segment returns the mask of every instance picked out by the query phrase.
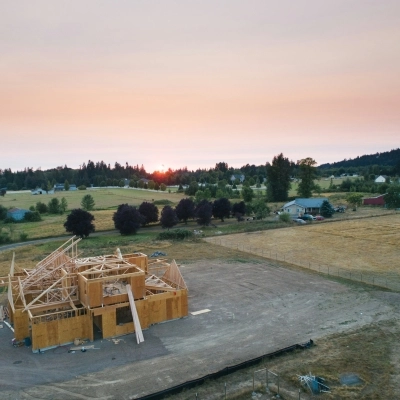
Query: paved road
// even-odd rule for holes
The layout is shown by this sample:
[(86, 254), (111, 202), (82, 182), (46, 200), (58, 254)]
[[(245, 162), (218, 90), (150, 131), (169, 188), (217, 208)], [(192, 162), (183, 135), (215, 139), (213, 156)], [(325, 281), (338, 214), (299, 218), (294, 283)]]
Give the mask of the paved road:
[[(0, 246), (0, 252), (27, 245), (34, 245), (51, 242), (56, 241), (67, 241), (73, 235), (65, 235), (63, 236), (46, 238), (27, 241), (16, 243), (7, 244), (7, 245)], [(112, 230), (110, 231), (104, 231), (92, 233), (90, 236), (94, 237), (99, 236), (113, 234), (118, 234), (118, 230)]]

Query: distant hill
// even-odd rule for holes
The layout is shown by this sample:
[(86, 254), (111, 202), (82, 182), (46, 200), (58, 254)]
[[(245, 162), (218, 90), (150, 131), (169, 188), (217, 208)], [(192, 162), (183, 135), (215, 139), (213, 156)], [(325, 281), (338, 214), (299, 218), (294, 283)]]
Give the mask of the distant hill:
[(400, 148), (398, 148), (393, 150), (385, 152), (378, 153), (367, 155), (359, 156), (353, 159), (344, 159), (344, 160), (332, 163), (321, 164), (318, 168), (321, 169), (344, 168), (356, 167), (366, 167), (376, 165), (381, 166), (385, 166), (394, 167), (400, 163)]

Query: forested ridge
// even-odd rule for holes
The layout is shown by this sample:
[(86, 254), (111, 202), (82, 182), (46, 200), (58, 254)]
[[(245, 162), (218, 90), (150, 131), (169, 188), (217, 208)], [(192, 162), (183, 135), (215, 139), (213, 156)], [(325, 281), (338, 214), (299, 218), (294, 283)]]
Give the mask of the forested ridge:
[[(117, 162), (112, 166), (102, 161), (95, 162), (90, 160), (76, 169), (70, 168), (66, 165), (46, 170), (32, 168), (28, 167), (21, 171), (13, 171), (9, 168), (0, 171), (0, 187), (9, 190), (25, 190), (39, 188), (50, 190), (56, 183), (65, 183), (88, 187), (92, 185), (96, 187), (115, 186), (124, 186), (128, 184), (133, 187), (142, 187), (143, 181), (149, 180), (155, 183), (157, 188), (161, 185), (188, 185), (194, 181), (201, 183), (215, 184), (222, 181), (232, 184), (237, 184), (246, 181), (251, 185), (264, 183), (268, 175), (267, 171), (272, 165), (268, 162), (262, 165), (247, 164), (239, 168), (230, 168), (226, 162), (219, 162), (210, 168), (189, 170), (185, 167), (174, 170), (148, 172), (143, 165), (129, 165), (127, 161), (124, 165)], [(400, 175), (400, 148), (389, 151), (361, 156), (351, 159), (321, 165), (316, 168), (317, 176), (322, 177), (334, 176), (346, 174), (351, 175), (355, 174), (366, 177), (382, 175), (395, 176)], [(299, 175), (299, 164), (290, 160), (290, 174), (294, 179)], [(318, 163), (318, 155), (309, 155), (313, 157)]]

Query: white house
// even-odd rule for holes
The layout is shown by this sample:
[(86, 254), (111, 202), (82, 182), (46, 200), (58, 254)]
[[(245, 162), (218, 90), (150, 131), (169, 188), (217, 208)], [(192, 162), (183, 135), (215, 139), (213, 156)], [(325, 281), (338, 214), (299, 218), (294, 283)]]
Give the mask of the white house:
[(282, 211), (287, 212), (292, 216), (297, 216), (305, 214), (319, 214), (323, 202), (329, 200), (326, 198), (299, 198), (285, 204), (282, 208)]
[(385, 183), (386, 181), (387, 176), (383, 175), (381, 175), (377, 177), (374, 182), (377, 183)]

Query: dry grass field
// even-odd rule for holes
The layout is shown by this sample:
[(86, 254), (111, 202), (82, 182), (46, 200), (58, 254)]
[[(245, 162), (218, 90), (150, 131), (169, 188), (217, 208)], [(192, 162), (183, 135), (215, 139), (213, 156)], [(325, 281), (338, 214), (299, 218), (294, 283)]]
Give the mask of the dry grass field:
[(380, 284), (389, 287), (394, 284), (400, 286), (400, 272), (399, 268), (400, 252), (400, 214), (394, 214), (370, 218), (351, 219), (329, 223), (314, 223), (301, 226), (295, 226), (283, 229), (244, 233), (206, 239), (208, 242), (240, 250), (254, 254), (327, 273), (357, 280), (366, 280), (370, 283)]

